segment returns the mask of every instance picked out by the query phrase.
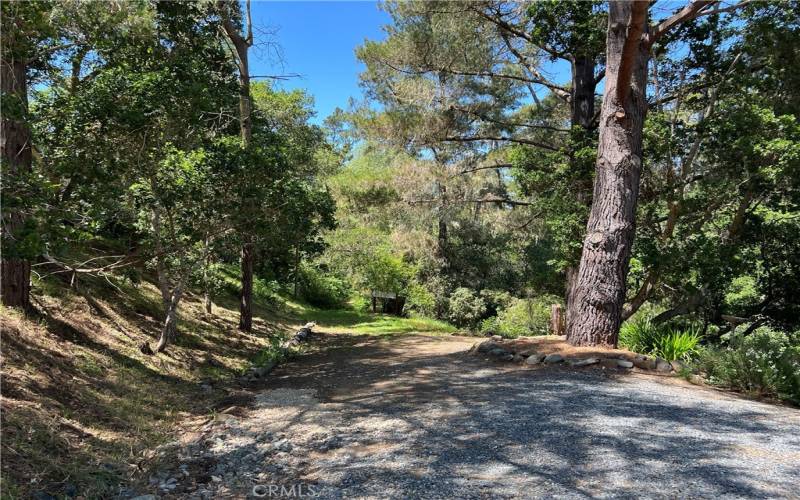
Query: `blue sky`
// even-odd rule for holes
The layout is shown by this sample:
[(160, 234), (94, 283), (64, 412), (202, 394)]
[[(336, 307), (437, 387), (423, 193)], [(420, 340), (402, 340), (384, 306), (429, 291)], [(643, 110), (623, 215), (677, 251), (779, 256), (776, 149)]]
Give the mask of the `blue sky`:
[(296, 73), (302, 76), (278, 84), (284, 88), (305, 88), (315, 99), (317, 114), (315, 121), (320, 122), (337, 107), (346, 108), (349, 97), (358, 97), (362, 94), (358, 84), (358, 74), (364, 69), (355, 56), (355, 48), (363, 43), (365, 39), (383, 39), (382, 25), (389, 23), (390, 17), (379, 9), (376, 2), (366, 2), (252, 1), (253, 24), (258, 28), (277, 31), (275, 38), (281, 48), (283, 63), (278, 65), (264, 48), (253, 50), (251, 57), (251, 75)]

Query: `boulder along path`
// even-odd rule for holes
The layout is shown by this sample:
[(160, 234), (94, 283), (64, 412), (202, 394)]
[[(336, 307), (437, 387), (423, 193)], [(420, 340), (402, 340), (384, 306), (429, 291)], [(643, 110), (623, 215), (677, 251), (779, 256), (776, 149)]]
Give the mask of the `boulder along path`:
[(277, 367), (259, 387), (249, 406), (226, 412), (200, 429), (198, 438), (183, 447), (173, 469), (150, 481), (162, 498), (251, 498), (284, 496), (328, 498), (592, 498), (596, 497), (665, 498), (798, 498), (800, 490), (800, 410), (753, 401), (668, 378), (587, 368), (511, 365), (465, 354), (475, 338), (407, 334), (384, 337), (315, 333), (309, 338), (314, 351)]

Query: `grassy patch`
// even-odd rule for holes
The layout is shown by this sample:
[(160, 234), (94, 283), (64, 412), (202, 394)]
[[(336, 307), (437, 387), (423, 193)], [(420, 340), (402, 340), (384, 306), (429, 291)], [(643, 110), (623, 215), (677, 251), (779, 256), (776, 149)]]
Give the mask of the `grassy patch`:
[(382, 314), (375, 314), (350, 310), (328, 310), (315, 308), (296, 303), (289, 303), (292, 312), (303, 321), (312, 321), (317, 323), (320, 329), (337, 332), (348, 332), (364, 334), (396, 334), (417, 332), (422, 333), (453, 333), (457, 331), (455, 327), (445, 322), (433, 319), (413, 316), (408, 318)]

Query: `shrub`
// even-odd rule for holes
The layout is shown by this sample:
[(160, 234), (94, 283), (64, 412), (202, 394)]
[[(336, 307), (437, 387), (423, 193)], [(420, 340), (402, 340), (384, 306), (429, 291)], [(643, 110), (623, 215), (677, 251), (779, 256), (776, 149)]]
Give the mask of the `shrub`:
[(480, 291), (480, 296), (484, 299), (487, 309), (486, 314), (490, 316), (495, 316), (503, 309), (507, 308), (513, 300), (513, 298), (509, 292), (498, 290), (485, 289)]
[(422, 285), (414, 281), (407, 288), (407, 308), (414, 311), (424, 316), (433, 317), (436, 312), (436, 298), (432, 292), (431, 292)]
[(733, 339), (727, 348), (706, 348), (701, 351), (694, 368), (704, 373), (710, 383), (755, 394), (780, 397), (800, 404), (800, 346), (798, 342), (798, 332), (791, 336), (783, 332), (761, 327), (746, 337)]
[(485, 301), (472, 290), (464, 287), (459, 287), (451, 295), (449, 299), (449, 321), (459, 327), (466, 327), (472, 329), (476, 328), (479, 322), (484, 315), (486, 310), (486, 306)]
[(512, 338), (524, 335), (545, 335), (549, 333), (549, 327), (551, 311), (551, 304), (560, 302), (557, 297), (547, 295), (531, 299), (512, 299), (508, 306), (500, 310), (496, 317), (489, 318), (481, 324), (481, 331), (485, 333), (497, 334), (505, 337)]
[(624, 322), (620, 329), (618, 341), (621, 346), (632, 351), (642, 353), (653, 353), (658, 347), (659, 341), (663, 334), (662, 330), (658, 326), (654, 324), (650, 318), (640, 317)]
[(358, 312), (369, 312), (371, 307), (371, 302), (369, 298), (360, 293), (354, 293), (350, 298), (349, 303), (352, 309)]
[(656, 325), (650, 318), (641, 316), (626, 322), (621, 326), (619, 334), (619, 345), (634, 352), (656, 355), (670, 361), (687, 358), (696, 351), (697, 346), (702, 336), (698, 329), (692, 326), (680, 327), (665, 325)]
[(306, 265), (302, 265), (300, 270), (299, 289), (299, 293), (302, 299), (314, 306), (322, 308), (333, 308), (342, 307), (347, 301), (350, 296), (351, 291), (348, 283), (334, 275), (324, 273), (315, 267)]
[(253, 281), (253, 296), (256, 301), (264, 303), (276, 304), (279, 302), (278, 297), (280, 286), (276, 281), (268, 281), (254, 276)]
[(681, 331), (673, 331), (669, 332), (657, 339), (655, 348), (653, 353), (669, 361), (687, 358), (696, 351), (697, 346), (701, 338), (701, 334), (693, 328)]

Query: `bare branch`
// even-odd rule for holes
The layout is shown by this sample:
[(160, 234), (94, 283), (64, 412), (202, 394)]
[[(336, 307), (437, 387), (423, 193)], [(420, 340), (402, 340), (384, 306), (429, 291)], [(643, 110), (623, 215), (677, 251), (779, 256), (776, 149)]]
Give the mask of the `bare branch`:
[(651, 30), (647, 37), (646, 47), (648, 48), (666, 33), (683, 23), (691, 20), (701, 15), (703, 9), (710, 5), (717, 3), (720, 0), (692, 0), (679, 11), (660, 23)]
[(260, 78), (276, 80), (288, 80), (294, 78), (302, 78), (302, 75), (297, 73), (289, 73), (291, 74), (273, 75), (249, 75), (249, 78), (254, 79)]
[(455, 136), (445, 137), (437, 140), (444, 142), (466, 142), (489, 141), (493, 141), (510, 142), (530, 145), (557, 152), (562, 150), (560, 148), (533, 140), (504, 136), (480, 135), (473, 136)]
[(538, 83), (548, 88), (561, 98), (568, 102), (571, 100), (571, 93), (564, 88), (553, 83), (548, 80), (536, 70), (536, 68), (529, 64), (527, 60), (513, 45), (505, 32), (501, 31), (500, 34), (503, 39), (506, 46), (524, 68), (538, 80)]
[(502, 19), (494, 17), (484, 12), (478, 7), (471, 6), (471, 10), (481, 17), (494, 24), (507, 32), (525, 40), (544, 51), (554, 58), (565, 59), (569, 59), (566, 55), (559, 52), (545, 44), (537, 44), (530, 35), (521, 29), (510, 24)]
[(493, 169), (493, 170), (505, 168), (511, 168), (514, 166), (509, 163), (500, 163), (502, 164), (485, 165), (463, 170), (451, 175), (450, 178), (475, 172), (484, 170), (488, 170)]
[(253, 46), (253, 31), (252, 27), (251, 6), (251, 0), (246, 0), (246, 21), (247, 27), (246, 25), (247, 35), (245, 41), (248, 46)]

